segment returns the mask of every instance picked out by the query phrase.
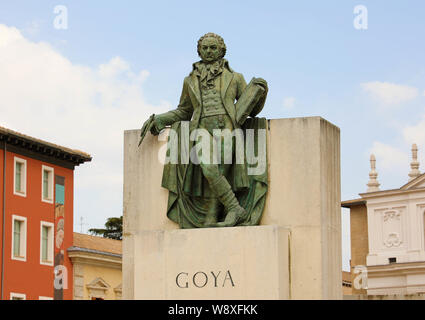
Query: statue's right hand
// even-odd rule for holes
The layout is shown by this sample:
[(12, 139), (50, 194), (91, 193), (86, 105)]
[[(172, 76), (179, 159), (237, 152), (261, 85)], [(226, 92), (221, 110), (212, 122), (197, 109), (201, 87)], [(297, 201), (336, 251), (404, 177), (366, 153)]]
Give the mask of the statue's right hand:
[(154, 116), (152, 123), (149, 129), (152, 134), (156, 136), (156, 135), (160, 135), (159, 134), (165, 127), (162, 123), (159, 117), (160, 116)]
[(148, 131), (150, 131), (151, 127), (152, 127), (153, 121), (152, 117), (149, 118), (149, 119), (145, 121), (142, 127), (141, 132), (142, 134)]
[(150, 131), (152, 132), (152, 128), (154, 125), (155, 114), (151, 115), (149, 119), (145, 121), (141, 129), (141, 131), (139, 145), (141, 144), (147, 132)]

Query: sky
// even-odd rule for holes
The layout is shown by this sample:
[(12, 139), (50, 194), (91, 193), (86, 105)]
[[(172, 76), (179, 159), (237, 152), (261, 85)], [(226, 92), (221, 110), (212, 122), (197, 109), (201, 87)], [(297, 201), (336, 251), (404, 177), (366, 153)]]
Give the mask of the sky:
[[(266, 106), (260, 115), (270, 119), (321, 116), (341, 129), (341, 200), (357, 198), (359, 193), (366, 191), (370, 168), (369, 159), (371, 153), (375, 154), (379, 181), (382, 189), (398, 188), (408, 181), (411, 144), (418, 144), (420, 164), (425, 164), (425, 66), (424, 61), (425, 1), (368, 0), (362, 1), (253, 1), (247, 0), (217, 1), (205, 3), (197, 1), (50, 1), (0, 1), (0, 125), (51, 142), (90, 153), (94, 160), (75, 169), (74, 230), (86, 232), (89, 228), (102, 226), (108, 217), (122, 215), (123, 150), (123, 130), (140, 128), (150, 114), (164, 112), (177, 106), (184, 77), (190, 72), (192, 63), (198, 60), (195, 43), (206, 32), (221, 34), (227, 45), (227, 58), (232, 69), (243, 74), (247, 81), (256, 76), (268, 80), (269, 90)], [(342, 209), (343, 269), (349, 271), (349, 212)]]

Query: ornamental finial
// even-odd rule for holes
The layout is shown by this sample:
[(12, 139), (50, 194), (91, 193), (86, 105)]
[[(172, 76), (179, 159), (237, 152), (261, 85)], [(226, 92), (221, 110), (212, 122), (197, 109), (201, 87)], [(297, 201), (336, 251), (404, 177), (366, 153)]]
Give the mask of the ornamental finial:
[(377, 179), (378, 174), (376, 170), (376, 159), (374, 155), (372, 153), (370, 157), (370, 162), (371, 170), (369, 174), (369, 181), (367, 185), (368, 187), (367, 192), (373, 192), (381, 190), (379, 188), (380, 185)]
[(409, 174), (408, 173), (409, 178), (409, 182), (410, 181), (414, 179), (420, 175), (418, 158), (417, 157), (418, 149), (416, 144), (413, 144), (412, 147), (411, 152), (412, 150), (412, 160), (410, 166), (411, 166), (411, 170)]

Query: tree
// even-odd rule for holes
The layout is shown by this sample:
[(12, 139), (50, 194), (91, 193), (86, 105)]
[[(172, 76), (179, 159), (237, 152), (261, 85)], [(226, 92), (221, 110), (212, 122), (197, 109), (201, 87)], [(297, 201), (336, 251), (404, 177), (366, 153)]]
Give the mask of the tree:
[(100, 235), (104, 237), (104, 238), (108, 238), (118, 240), (122, 240), (122, 230), (123, 216), (120, 217), (114, 217), (108, 218), (105, 224), (105, 228), (103, 229), (99, 228), (101, 229), (93, 228), (89, 229), (89, 232), (95, 235)]

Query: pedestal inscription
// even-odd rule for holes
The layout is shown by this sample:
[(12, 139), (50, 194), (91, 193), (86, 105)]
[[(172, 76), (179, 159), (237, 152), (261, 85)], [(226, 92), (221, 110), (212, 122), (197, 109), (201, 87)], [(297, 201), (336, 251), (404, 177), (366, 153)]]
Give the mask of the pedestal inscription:
[(231, 286), (234, 287), (235, 285), (231, 275), (230, 270), (227, 270), (224, 276), (223, 276), (221, 271), (218, 271), (216, 275), (214, 271), (208, 272), (199, 271), (192, 275), (194, 276), (189, 275), (189, 273), (185, 272), (180, 272), (176, 277), (176, 285), (180, 288), (188, 288), (193, 285), (198, 288), (203, 288), (209, 283), (217, 288), (220, 283), (222, 287), (225, 287), (227, 279), (229, 281)]

